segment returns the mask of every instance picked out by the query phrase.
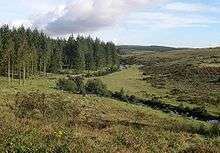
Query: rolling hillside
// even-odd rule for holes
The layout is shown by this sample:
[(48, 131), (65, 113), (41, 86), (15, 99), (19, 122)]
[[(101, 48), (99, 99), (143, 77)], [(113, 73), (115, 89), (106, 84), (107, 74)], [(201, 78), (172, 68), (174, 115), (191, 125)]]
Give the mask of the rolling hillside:
[(120, 45), (122, 46), (117, 46), (117, 47), (119, 50), (121, 54), (129, 53), (134, 52), (163, 52), (177, 50), (182, 50), (187, 48), (177, 48), (173, 47), (161, 46), (147, 46), (131, 45)]

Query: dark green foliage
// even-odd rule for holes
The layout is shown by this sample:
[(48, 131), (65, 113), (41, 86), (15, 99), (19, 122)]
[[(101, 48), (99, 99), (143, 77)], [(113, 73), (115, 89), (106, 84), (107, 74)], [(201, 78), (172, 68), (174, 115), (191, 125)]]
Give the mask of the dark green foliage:
[(77, 76), (69, 79), (75, 83), (77, 88), (76, 89), (78, 92), (82, 94), (83, 93), (85, 93), (85, 89), (84, 85), (85, 87), (84, 82), (84, 78), (81, 76)]
[(194, 108), (184, 107), (183, 105), (175, 106), (168, 104), (164, 103), (157, 99), (147, 100), (138, 98), (132, 95), (133, 96), (126, 95), (124, 89), (123, 89), (119, 92), (113, 92), (111, 93), (111, 97), (122, 101), (137, 104), (141, 104), (150, 107), (154, 109), (159, 109), (162, 111), (166, 113), (168, 113), (172, 112), (180, 115), (184, 115), (188, 117), (192, 117), (203, 121), (215, 120), (219, 121), (219, 117), (213, 115), (209, 113), (208, 112), (204, 107), (198, 107)]
[(65, 79), (59, 79), (57, 85), (57, 87), (61, 90), (73, 92), (77, 92), (78, 90), (77, 85), (73, 80)]
[(11, 78), (16, 77), (24, 80), (30, 76), (40, 73), (47, 75), (47, 73), (57, 73), (61, 71), (64, 72), (69, 69), (73, 70), (78, 73), (80, 73), (84, 70), (99, 70), (105, 67), (111, 67), (118, 66), (119, 62), (116, 48), (114, 44), (110, 42), (109, 43), (105, 43), (96, 38), (96, 42), (90, 37), (85, 37), (79, 36), (75, 39), (72, 35), (67, 40), (63, 39), (53, 39), (49, 37), (45, 34), (41, 33), (37, 30), (26, 29), (23, 27), (10, 29), (7, 25), (4, 26), (0, 27), (0, 74), (7, 75), (10, 83)]
[(112, 98), (118, 99), (125, 102), (131, 102), (133, 103), (135, 101), (134, 96), (132, 96), (131, 101), (128, 100), (129, 96), (128, 97), (125, 93), (125, 91), (123, 88), (119, 91), (121, 92), (116, 92), (112, 93)]
[(84, 79), (82, 76), (77, 76), (75, 77), (70, 77), (67, 79), (59, 79), (57, 83), (57, 85), (58, 89), (71, 92), (76, 93), (85, 94), (85, 90)]
[(216, 123), (214, 124), (213, 124), (209, 131), (209, 135), (212, 136), (220, 136), (220, 123)]
[(207, 111), (205, 107), (203, 106), (201, 107), (197, 107), (192, 109), (192, 111), (196, 114), (197, 113), (206, 115), (207, 113)]
[(109, 91), (107, 90), (107, 86), (99, 79), (96, 79), (92, 80), (88, 80), (88, 81), (85, 86), (87, 92), (91, 94), (95, 94), (103, 96), (107, 96), (109, 95)]
[(56, 73), (61, 74), (73, 75), (77, 75), (81, 73), (76, 70), (72, 69), (63, 69), (61, 70), (60, 70)]
[(210, 79), (210, 81), (208, 82), (213, 83), (217, 83), (215, 84), (220, 83), (220, 76), (216, 76), (215, 78)]
[(85, 77), (95, 77), (104, 76), (118, 71), (119, 70), (118, 66), (114, 66), (101, 70), (95, 72), (89, 73), (86, 74)]
[(106, 85), (99, 79), (89, 80), (84, 85), (84, 78), (80, 76), (77, 76), (72, 78), (70, 77), (67, 79), (60, 79), (57, 84), (58, 89), (66, 91), (71, 91), (69, 92), (78, 93), (84, 95), (88, 93), (89, 94), (96, 94), (102, 96), (110, 96), (110, 92), (107, 89)]

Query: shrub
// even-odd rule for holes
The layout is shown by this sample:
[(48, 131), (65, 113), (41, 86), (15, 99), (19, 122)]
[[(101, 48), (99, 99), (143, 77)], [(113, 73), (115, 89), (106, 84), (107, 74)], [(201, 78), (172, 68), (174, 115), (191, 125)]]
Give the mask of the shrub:
[(119, 66), (115, 65), (111, 67), (110, 68), (111, 72), (115, 72), (119, 70)]
[(209, 80), (210, 83), (220, 83), (220, 76), (218, 76)]
[(87, 92), (92, 94), (96, 94), (102, 96), (107, 96), (109, 95), (109, 91), (107, 89), (106, 85), (99, 79), (95, 79), (93, 80), (88, 80), (85, 86)]
[(117, 92), (117, 91), (113, 93), (112, 94), (112, 98), (114, 98), (125, 102), (129, 102), (130, 99), (130, 102), (134, 102), (135, 101), (134, 97), (135, 99), (135, 96), (132, 96), (130, 97), (125, 94), (125, 90), (123, 88), (119, 91), (121, 92)]
[(58, 89), (66, 91), (68, 91), (76, 93), (85, 93), (84, 84), (84, 78), (80, 76), (76, 76), (78, 77), (70, 77), (67, 79), (60, 79), (57, 84)]
[(76, 90), (80, 93), (84, 93), (84, 89), (85, 91), (84, 86), (85, 86), (84, 83), (84, 78), (81, 76), (77, 76), (72, 78), (71, 77), (71, 81), (73, 81), (76, 85)]
[(45, 113), (46, 112), (47, 104), (45, 102), (45, 94), (36, 92), (31, 93), (27, 94), (22, 93), (18, 93), (16, 94), (15, 107), (16, 105), (15, 115), (21, 118), (33, 116), (35, 114), (41, 115)]
[(80, 112), (73, 104), (68, 101), (64, 101), (62, 96), (58, 95), (45, 95), (44, 93), (36, 92), (32, 92), (30, 93), (17, 93), (15, 101), (15, 108), (14, 112), (16, 117), (23, 118), (34, 118), (38, 119), (47, 118), (62, 118), (62, 117), (74, 119)]
[(206, 106), (202, 106), (200, 107), (196, 107), (191, 110), (196, 114), (207, 115), (208, 112), (207, 111), (205, 107)]
[(77, 91), (77, 85), (74, 81), (67, 79), (59, 79), (57, 85), (58, 89), (66, 91), (75, 92)]
[(111, 67), (100, 70), (93, 72), (89, 72), (83, 76), (87, 77), (95, 77), (104, 76), (118, 71), (119, 69), (119, 67), (117, 66), (111, 66)]
[(62, 74), (75, 75), (79, 74), (80, 72), (78, 70), (72, 69), (61, 69), (63, 70), (58, 70), (58, 72), (56, 73)]
[(209, 135), (212, 136), (216, 136), (216, 137), (220, 136), (220, 123), (216, 123), (214, 124), (213, 124), (209, 131)]
[(120, 94), (123, 101), (128, 101), (128, 100), (125, 89), (123, 88), (122, 88), (119, 93)]

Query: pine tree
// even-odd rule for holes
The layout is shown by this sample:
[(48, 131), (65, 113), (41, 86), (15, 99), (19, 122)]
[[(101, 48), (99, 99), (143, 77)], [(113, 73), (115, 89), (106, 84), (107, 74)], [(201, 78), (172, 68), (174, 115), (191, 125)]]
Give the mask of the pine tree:
[(3, 26), (2, 42), (2, 53), (3, 64), (4, 62), (6, 66), (7, 64), (6, 68), (7, 66), (7, 70), (5, 71), (7, 71), (8, 81), (10, 84), (11, 80), (11, 62), (14, 48), (14, 44), (12, 39), (10, 31), (8, 26)]
[(56, 73), (58, 70), (62, 69), (63, 61), (62, 63), (63, 49), (63, 45), (62, 41), (58, 40), (56, 41), (55, 41), (51, 44), (53, 44), (52, 49), (50, 61), (50, 72)]
[(69, 66), (68, 67), (69, 69), (73, 69), (76, 61), (75, 61), (77, 46), (76, 41), (75, 41), (73, 36), (74, 35), (70, 36), (65, 46), (65, 62), (66, 60), (65, 64)]
[(78, 69), (80, 71), (85, 70), (85, 52), (87, 52), (88, 48), (88, 47), (83, 37), (79, 37), (78, 35), (77, 40), (77, 47), (75, 57), (75, 69)]
[(104, 67), (109, 67), (113, 65), (118, 65), (118, 57), (116, 48), (114, 44), (110, 42), (106, 44), (98, 39), (94, 40), (90, 37), (84, 38), (86, 37), (78, 36), (75, 40), (72, 34), (68, 39), (53, 39), (49, 37), (42, 32), (41, 33), (36, 29), (32, 30), (28, 28), (27, 30), (22, 26), (18, 28), (10, 29), (7, 25), (0, 27), (0, 75), (7, 75), (10, 83), (14, 76), (19, 76), (19, 80), (24, 82), (26, 78), (32, 75), (36, 75), (37, 72), (43, 72), (45, 76), (49, 72), (57, 73), (59, 70), (64, 68), (69, 69), (75, 69), (76, 71), (91, 70), (95, 70), (100, 69)]
[(95, 66), (94, 55), (94, 50), (93, 46), (94, 42), (91, 37), (88, 37), (86, 40), (87, 46), (88, 44), (88, 49), (86, 53), (85, 54), (85, 58), (86, 70), (95, 70)]

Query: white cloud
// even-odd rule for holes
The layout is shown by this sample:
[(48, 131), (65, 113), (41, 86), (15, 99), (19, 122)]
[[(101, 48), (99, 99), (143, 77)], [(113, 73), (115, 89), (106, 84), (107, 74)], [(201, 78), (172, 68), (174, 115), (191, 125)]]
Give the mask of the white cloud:
[[(76, 34), (80, 33), (89, 34), (103, 30), (107, 27), (113, 28), (116, 24), (119, 24), (120, 28), (134, 29), (147, 28), (165, 28), (188, 27), (205, 27), (211, 24), (219, 23), (219, 18), (199, 13), (205, 11), (214, 11), (216, 7), (211, 7), (198, 3), (186, 3), (180, 2), (166, 3), (170, 0), (71, 0), (67, 3), (61, 5), (61, 1), (57, 1), (53, 3), (53, 0), (47, 0), (39, 2), (38, 0), (18, 0), (27, 8), (33, 9), (34, 14), (28, 20), (16, 20), (8, 24), (18, 27), (17, 26), (23, 25), (26, 27), (36, 27), (44, 31), (53, 36), (64, 36), (72, 33)], [(184, 13), (189, 12), (191, 13)]]
[(150, 3), (164, 1), (162, 0), (77, 0), (79, 1), (74, 1), (61, 6), (62, 7), (57, 7), (53, 10), (49, 12), (38, 17), (34, 22), (34, 26), (36, 26), (46, 30), (49, 33), (55, 35), (61, 35), (71, 33), (75, 33), (95, 31), (100, 29), (106, 27), (114, 25), (121, 16), (126, 15), (138, 8), (145, 6)]
[(27, 28), (32, 26), (32, 22), (29, 20), (15, 20), (13, 21), (8, 23), (10, 27), (11, 26), (12, 27), (13, 26), (14, 27), (18, 27), (23, 26)]
[(21, 26), (24, 26), (25, 28), (32, 27), (33, 24), (32, 23), (30, 20), (26, 20), (19, 19), (15, 20), (6, 22), (1, 22), (0, 20), (0, 26), (4, 25), (5, 24), (6, 24), (10, 27), (12, 28), (13, 27), (17, 28)]

